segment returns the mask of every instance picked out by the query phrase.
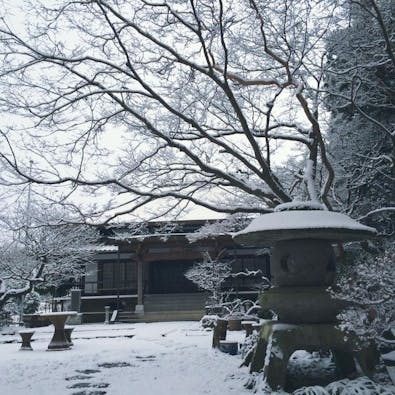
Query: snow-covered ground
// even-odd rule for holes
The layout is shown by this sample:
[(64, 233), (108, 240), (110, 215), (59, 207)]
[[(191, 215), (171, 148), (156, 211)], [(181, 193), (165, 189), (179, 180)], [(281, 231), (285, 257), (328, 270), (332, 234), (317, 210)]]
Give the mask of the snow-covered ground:
[[(53, 332), (53, 326), (35, 329), (32, 345), (34, 351), (20, 351), (19, 334), (11, 335), (0, 334), (0, 395), (125, 395), (129, 394), (148, 395), (198, 395), (202, 394), (219, 395), (251, 395), (255, 392), (244, 387), (248, 379), (248, 368), (238, 368), (242, 361), (240, 355), (231, 356), (211, 348), (212, 332), (203, 330), (198, 322), (172, 322), (168, 323), (133, 324), (117, 324), (113, 325), (95, 324), (76, 326), (72, 336), (74, 344), (72, 349), (64, 351), (46, 351)], [(395, 386), (380, 387), (374, 390), (375, 384), (363, 378), (354, 382), (344, 381), (330, 384), (325, 390), (321, 387), (315, 387), (303, 392), (296, 391), (292, 394), (350, 395), (355, 394), (374, 395), (378, 394), (395, 395)], [(298, 367), (302, 369), (304, 365), (317, 368), (321, 372), (329, 366), (321, 366), (325, 361), (315, 361), (314, 356), (304, 352), (298, 352)], [(227, 340), (244, 341), (244, 331), (227, 332)], [(275, 394), (262, 388), (258, 380), (256, 388), (260, 394)], [(392, 359), (392, 352), (387, 357)]]
[[(36, 328), (32, 344), (34, 351), (19, 351), (20, 343), (0, 344), (0, 393), (6, 395), (61, 395), (65, 394), (120, 395), (128, 394), (151, 395), (183, 395), (206, 394), (216, 395), (233, 394), (252, 394), (243, 387), (247, 372), (247, 368), (238, 369), (241, 362), (241, 356), (231, 356), (211, 348), (212, 333), (202, 330), (197, 322), (173, 322), (167, 323), (103, 325), (97, 324), (76, 326), (72, 336), (74, 344), (72, 349), (64, 351), (45, 351), (53, 333), (53, 327)], [(229, 332), (227, 337), (242, 341), (244, 337), (244, 332)], [(20, 336), (6, 336), (2, 335), (0, 342), (16, 339)], [(135, 335), (131, 338), (126, 336)]]

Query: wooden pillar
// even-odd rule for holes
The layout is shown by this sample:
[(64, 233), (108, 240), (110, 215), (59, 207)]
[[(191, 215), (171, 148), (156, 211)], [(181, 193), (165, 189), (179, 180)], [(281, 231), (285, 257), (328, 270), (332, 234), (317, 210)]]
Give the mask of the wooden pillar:
[(144, 262), (140, 256), (137, 256), (137, 262), (136, 260), (137, 268), (137, 304), (135, 310), (136, 313), (144, 313)]

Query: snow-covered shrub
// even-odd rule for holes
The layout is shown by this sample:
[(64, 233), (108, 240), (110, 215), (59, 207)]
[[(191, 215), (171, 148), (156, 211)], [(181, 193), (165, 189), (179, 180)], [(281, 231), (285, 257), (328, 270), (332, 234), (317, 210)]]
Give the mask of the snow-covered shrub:
[(33, 314), (37, 312), (40, 305), (40, 296), (37, 292), (33, 291), (26, 295), (23, 306), (23, 313), (26, 314)]
[[(353, 380), (345, 379), (333, 382), (324, 387), (319, 386), (303, 387), (296, 390), (291, 393), (293, 395), (395, 395), (395, 385), (386, 385), (378, 384), (366, 377), (361, 377)], [(255, 393), (269, 395), (285, 395), (290, 393), (281, 390), (277, 391), (271, 390), (267, 383), (263, 378), (263, 373), (255, 373), (250, 375), (245, 387), (250, 389), (254, 389)]]
[(222, 259), (221, 258), (221, 251), (216, 258), (212, 258), (206, 250), (203, 254), (203, 260), (197, 263), (184, 274), (186, 278), (196, 284), (199, 288), (210, 292), (212, 302), (216, 305), (222, 303), (223, 295), (221, 291), (222, 286), (225, 281), (231, 274), (231, 267), (230, 263)]
[(351, 256), (350, 263), (346, 262), (340, 269), (340, 274), (335, 285), (332, 289), (335, 295), (354, 302), (354, 306), (343, 312), (339, 317), (345, 330), (357, 331), (359, 334), (363, 334), (365, 338), (374, 338), (381, 335), (391, 322), (395, 320), (394, 314), (395, 306), (395, 246), (387, 245), (385, 251), (375, 256), (373, 256), (367, 252), (359, 249), (346, 252)]
[(257, 345), (260, 335), (259, 333), (254, 332), (249, 336), (245, 338), (244, 343), (242, 343), (241, 348), (241, 354), (243, 359), (243, 363), (242, 366), (247, 366), (251, 363), (252, 357)]
[(4, 326), (8, 326), (12, 321), (10, 312), (6, 311), (2, 310), (4, 311), (0, 311), (0, 328)]
[(318, 386), (315, 386), (311, 387), (304, 387), (293, 392), (293, 395), (329, 395), (328, 391), (322, 387)]
[(3, 307), (3, 309), (0, 309), (0, 328), (3, 327), (10, 325), (13, 321), (12, 316), (13, 318), (13, 315), (17, 314), (18, 307), (16, 303), (13, 301), (7, 301)]
[(331, 383), (325, 387), (316, 386), (310, 387), (304, 387), (297, 390), (292, 393), (294, 395), (395, 395), (395, 387), (391, 385), (386, 386), (375, 383), (367, 377), (361, 377), (353, 380), (345, 379)]
[(238, 298), (232, 300), (223, 302), (222, 306), (225, 317), (229, 317), (241, 319), (246, 320), (253, 320), (257, 319), (257, 311), (261, 309), (258, 301), (255, 302), (249, 299), (245, 300)]
[(395, 386), (385, 386), (375, 383), (367, 377), (361, 377), (354, 380), (345, 379), (335, 382), (331, 383), (325, 387), (329, 395), (368, 395), (395, 394)]
[(212, 328), (214, 327), (217, 320), (219, 318), (218, 315), (208, 314), (206, 315), (205, 315), (201, 318), (200, 323), (203, 328)]

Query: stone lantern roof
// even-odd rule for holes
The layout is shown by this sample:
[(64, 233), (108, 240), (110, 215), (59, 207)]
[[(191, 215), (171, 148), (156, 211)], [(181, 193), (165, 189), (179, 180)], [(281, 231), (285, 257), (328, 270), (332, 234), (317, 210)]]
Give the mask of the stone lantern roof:
[[(331, 242), (342, 242), (362, 240), (375, 237), (377, 233), (376, 229), (363, 225), (344, 214), (320, 209), (317, 206), (311, 209), (307, 209), (302, 206), (302, 209), (295, 208), (290, 208), (289, 204), (277, 206), (279, 207), (273, 213), (265, 214), (255, 219), (243, 230), (234, 234), (234, 238), (237, 243), (244, 245), (265, 246), (269, 246), (278, 241), (284, 240), (307, 239), (316, 239), (327, 240)], [(281, 210), (283, 206), (284, 211)]]

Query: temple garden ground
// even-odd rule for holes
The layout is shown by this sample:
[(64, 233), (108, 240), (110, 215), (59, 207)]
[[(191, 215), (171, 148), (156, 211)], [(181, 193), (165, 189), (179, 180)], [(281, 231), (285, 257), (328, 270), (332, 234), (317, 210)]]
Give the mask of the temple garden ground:
[[(144, 324), (86, 324), (76, 326), (72, 335), (74, 345), (71, 349), (63, 351), (46, 351), (53, 334), (53, 326), (35, 328), (32, 344), (33, 351), (19, 351), (21, 344), (19, 334), (0, 334), (0, 393), (6, 395), (123, 395), (131, 394), (146, 395), (248, 395), (253, 395), (255, 391), (244, 388), (249, 379), (247, 367), (239, 368), (242, 361), (241, 354), (233, 356), (211, 349), (212, 331), (202, 329), (199, 322), (167, 322)], [(313, 381), (317, 379), (328, 383), (334, 380), (333, 364), (327, 359), (321, 359), (314, 355), (299, 351), (297, 356), (292, 358), (290, 365), (293, 372), (293, 380), (299, 380), (302, 372), (310, 371)], [(228, 331), (227, 340), (243, 342), (245, 337), (245, 331)], [(386, 386), (386, 392), (369, 392), (369, 395), (378, 393), (395, 394), (395, 386)], [(268, 392), (260, 390), (258, 394), (286, 394), (283, 392)], [(344, 395), (349, 395), (353, 389), (349, 387), (345, 392), (335, 392)], [(300, 386), (300, 382), (295, 382), (296, 388)], [(318, 392), (324, 394), (333, 392)]]
[[(108, 325), (94, 324), (77, 326), (73, 333), (74, 348), (64, 351), (45, 351), (54, 331), (52, 326), (35, 329), (32, 345), (34, 351), (19, 351), (20, 343), (3, 343), (7, 341), (19, 341), (19, 335), (9, 336), (0, 336), (0, 382), (0, 393), (10, 395), (75, 395), (79, 394), (108, 395), (138, 394), (143, 395), (159, 394), (163, 395), (226, 394), (252, 394), (243, 387), (248, 368), (238, 368), (241, 362), (241, 356), (231, 356), (211, 349), (212, 333), (202, 330), (198, 322), (173, 322), (167, 323)], [(241, 341), (244, 337), (244, 332), (235, 332), (230, 335)]]

